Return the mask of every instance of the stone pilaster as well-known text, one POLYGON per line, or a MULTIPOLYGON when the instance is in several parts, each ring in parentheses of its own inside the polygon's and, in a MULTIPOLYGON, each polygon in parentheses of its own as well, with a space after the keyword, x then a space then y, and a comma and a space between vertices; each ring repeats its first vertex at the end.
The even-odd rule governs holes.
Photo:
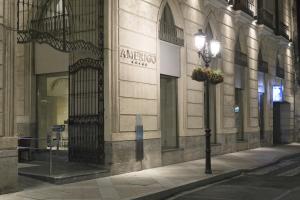
POLYGON ((0 180, 6 180, 4 181, 0 181, 0 193, 4 193, 15 189, 17 182, 17 150, 16 152, 17 141, 14 135, 14 69, 15 53, 14 55, 15 47, 15 32, 11 30, 15 24, 15 1, 5 0, 1 1, 0 8, 0 32, 1 36, 0 41, 0 180))

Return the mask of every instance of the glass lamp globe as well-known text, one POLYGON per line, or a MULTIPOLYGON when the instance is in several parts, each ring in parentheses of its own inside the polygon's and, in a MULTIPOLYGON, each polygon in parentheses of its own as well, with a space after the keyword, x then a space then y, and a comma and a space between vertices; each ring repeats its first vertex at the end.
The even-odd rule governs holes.
POLYGON ((196 47, 198 51, 200 51, 204 48, 206 40, 206 36, 202 31, 200 28, 199 32, 194 35, 195 37, 195 47, 196 47))
POLYGON ((219 42, 216 40, 212 40, 210 43, 210 50, 213 57, 215 57, 219 54, 220 50, 220 42, 219 42))

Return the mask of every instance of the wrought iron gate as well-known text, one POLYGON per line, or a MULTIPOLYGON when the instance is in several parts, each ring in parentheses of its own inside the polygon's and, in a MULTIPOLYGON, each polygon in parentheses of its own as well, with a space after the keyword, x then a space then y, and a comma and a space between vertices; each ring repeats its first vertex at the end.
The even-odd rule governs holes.
POLYGON ((69 158, 71 161, 84 162, 90 162, 103 164, 104 159, 104 155, 103 120, 104 111, 103 86, 103 69, 101 68, 102 64, 97 61, 89 59, 83 59, 85 60, 80 60, 69 68, 69 86, 70 84, 69 93, 69 158))
POLYGON ((64 52, 69 52, 74 61, 69 67, 69 159, 72 161, 102 164, 104 161, 104 112, 103 69, 104 65, 103 58, 103 22, 104 4, 103 0, 15 0, 17 5, 17 19, 18 43, 25 43, 32 42, 45 43, 58 50, 64 52))

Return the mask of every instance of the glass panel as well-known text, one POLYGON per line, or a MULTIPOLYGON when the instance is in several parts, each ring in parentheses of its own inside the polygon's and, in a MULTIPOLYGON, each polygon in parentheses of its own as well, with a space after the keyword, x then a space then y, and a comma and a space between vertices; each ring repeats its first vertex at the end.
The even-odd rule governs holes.
POLYGON ((169 149, 176 148, 178 144, 177 139, 177 79, 173 77, 167 76, 161 76, 160 81, 160 95, 161 117, 161 124, 162 144, 162 148, 165 149, 169 149))
POLYGON ((42 75, 38 76, 37 81, 38 90, 37 88, 38 123, 38 137, 40 142, 38 143, 39 148, 47 148, 46 139, 48 134, 53 131, 52 129, 54 125, 65 125, 65 129, 58 134, 54 134, 57 141, 57 145, 53 148, 57 148, 61 150, 67 150, 68 146, 68 132, 67 128, 68 110, 68 76, 66 72, 62 74, 48 75, 42 75))

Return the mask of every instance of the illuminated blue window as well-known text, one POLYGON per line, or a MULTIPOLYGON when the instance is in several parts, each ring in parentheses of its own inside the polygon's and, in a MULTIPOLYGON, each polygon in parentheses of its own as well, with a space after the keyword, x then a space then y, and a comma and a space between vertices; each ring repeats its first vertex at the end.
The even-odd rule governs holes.
POLYGON ((283 102, 283 86, 281 85, 277 85, 273 86, 273 102, 283 102))

